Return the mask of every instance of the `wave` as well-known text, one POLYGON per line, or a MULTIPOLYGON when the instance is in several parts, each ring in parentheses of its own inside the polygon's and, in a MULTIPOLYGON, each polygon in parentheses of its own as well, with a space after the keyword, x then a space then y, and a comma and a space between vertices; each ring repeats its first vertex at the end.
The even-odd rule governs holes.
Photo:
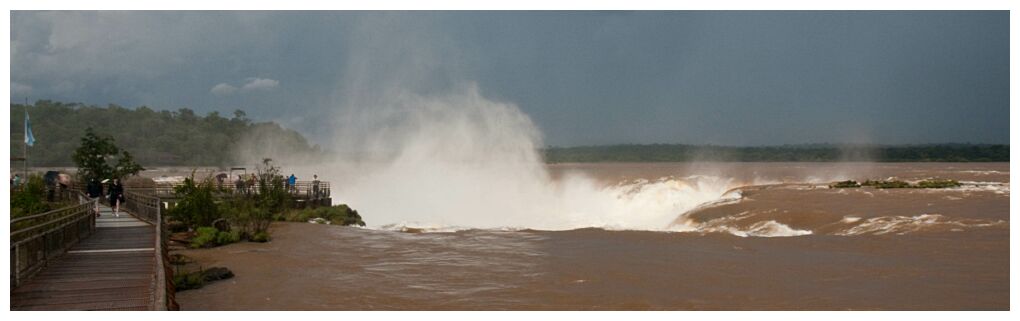
MULTIPOLYGON (((847 236, 884 235, 890 234, 901 235, 924 232, 960 232, 971 229, 1002 227, 1008 227, 1008 222, 1003 220, 971 219, 956 219, 938 214, 924 214, 915 216, 888 216, 865 218, 854 216, 846 216, 838 221, 818 228, 818 230, 829 230, 822 235, 847 236)), ((722 233, 742 237, 791 237, 817 235, 810 229, 798 229, 772 219, 755 220, 759 217, 764 217, 776 210, 770 210, 759 213, 743 212, 733 215, 714 219, 701 223, 687 222, 683 224, 675 224, 664 230, 651 230, 655 232, 691 233, 707 234, 712 233, 722 233)), ((388 224, 375 228, 382 230, 409 233, 453 233, 476 230, 508 232, 527 231, 544 231, 540 229, 513 227, 487 228, 483 229, 458 226, 441 226, 405 222, 397 224, 388 224)), ((607 227, 580 227, 566 230, 596 229, 610 231, 631 231, 635 229, 622 229, 607 227)))
MULTIPOLYGON (((996 194, 1004 195, 1008 196, 1010 192, 1010 187, 1009 183, 999 182, 991 182, 969 181, 961 181, 962 186, 954 188, 942 189, 943 190, 954 191, 977 192, 992 192, 996 194)), ((941 189, 934 189, 937 191, 941 189)))
POLYGON ((780 223, 774 220, 759 221, 745 227, 741 227, 737 225, 726 224, 739 220, 739 217, 728 217, 711 221, 698 225, 693 229, 686 229, 678 231, 681 232, 718 233, 726 233, 741 237, 787 237, 809 235, 814 233, 809 230, 805 230, 795 229, 785 224, 780 223))
POLYGON ((954 219, 938 214, 923 214, 915 216, 886 216, 863 219, 858 217, 846 217, 840 222, 851 224, 851 226, 833 233, 835 235, 849 236, 860 235, 873 235, 894 234, 901 235, 918 232, 927 231, 961 231, 965 228, 977 228, 1001 226, 1008 226, 1007 222, 1000 220, 970 219, 954 219))
MULTIPOLYGON (((514 224, 482 226, 427 223, 419 221, 403 221, 372 227, 383 230, 413 233, 449 233, 470 230, 504 231, 538 230, 543 231, 560 231, 593 228, 611 231, 646 231, 692 233, 723 233, 741 237, 792 237, 812 235, 832 235, 845 236, 893 234, 898 235, 921 232, 960 231, 968 229, 1007 226, 1006 220, 959 219, 937 214, 925 214, 913 216, 884 216, 878 217, 838 216, 829 223, 824 223, 824 219, 813 218, 808 226, 802 216, 775 209, 745 211, 704 221, 696 221, 691 214, 719 207, 737 204, 744 200, 748 192, 770 189, 798 189, 804 186, 796 184, 774 184, 741 186, 730 179, 713 176, 687 176, 682 177, 664 177, 657 180, 634 180, 591 190, 592 182, 563 183, 550 200, 560 201, 554 206, 547 206, 547 219, 540 224, 514 224)), ((969 182, 962 190, 1008 190, 1008 184, 969 182)))
POLYGON ((1007 175, 1010 173, 1007 171, 985 170, 984 171, 978 170, 962 170, 964 171, 959 171, 960 173, 964 173, 980 175, 1007 175))

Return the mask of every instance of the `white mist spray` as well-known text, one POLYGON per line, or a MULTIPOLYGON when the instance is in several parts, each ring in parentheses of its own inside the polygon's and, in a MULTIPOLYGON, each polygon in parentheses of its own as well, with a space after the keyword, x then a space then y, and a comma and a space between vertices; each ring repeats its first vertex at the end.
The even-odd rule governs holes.
POLYGON ((347 204, 359 210, 370 226, 378 227, 391 224, 422 227, 569 229, 587 227, 653 230, 667 229, 677 216, 701 204, 718 199, 732 186, 730 180, 711 178, 670 179, 610 186, 603 186, 584 176, 571 175, 555 180, 550 178, 539 150, 543 146, 541 134, 529 117, 512 104, 484 98, 477 85, 461 80, 462 62, 467 59, 442 32, 431 32, 438 27, 436 20, 421 21, 414 16, 369 14, 353 28, 343 77, 333 98, 334 134, 331 140, 336 159, 327 169, 316 169, 320 176, 333 183, 334 202, 347 204))
POLYGON ((357 134, 363 141, 358 145, 362 155, 358 160, 346 159, 336 163, 327 175, 337 181, 334 193, 338 200, 358 209, 373 227, 388 225, 433 228, 528 228, 554 230, 593 227, 617 229, 664 230, 681 214, 702 204, 719 199, 733 186, 731 180, 708 177, 695 177, 605 186, 579 174, 571 174, 557 180, 551 179, 538 150, 542 146, 540 132, 528 117, 513 104, 494 102, 481 97, 476 86, 468 85, 442 96, 424 96, 406 93, 395 95, 372 108, 375 112, 345 113, 346 128, 378 134, 357 134))

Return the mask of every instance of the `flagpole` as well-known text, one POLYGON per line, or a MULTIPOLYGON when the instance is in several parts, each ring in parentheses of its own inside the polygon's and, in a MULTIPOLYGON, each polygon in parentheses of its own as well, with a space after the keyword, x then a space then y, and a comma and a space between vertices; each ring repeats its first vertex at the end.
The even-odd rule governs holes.
MULTIPOLYGON (((24 129, 23 150, 23 154, 24 162, 23 160, 24 181, 27 182, 28 178, 28 169, 27 171, 28 162, 28 131, 27 123, 23 125, 24 129)), ((25 118, 27 121, 28 117, 27 113, 28 107, 28 100, 26 96, 25 101, 24 109, 25 113, 25 118)))

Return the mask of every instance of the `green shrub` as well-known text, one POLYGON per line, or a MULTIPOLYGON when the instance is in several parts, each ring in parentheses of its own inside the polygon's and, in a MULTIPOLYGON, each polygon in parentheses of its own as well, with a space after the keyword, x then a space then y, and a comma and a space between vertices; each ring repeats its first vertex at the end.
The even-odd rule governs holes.
POLYGON ((350 208, 344 204, 328 207, 306 208, 289 212, 286 216, 286 221, 301 222, 307 222, 316 218, 321 218, 328 221, 332 224, 348 226, 354 225, 359 226, 365 226, 365 223, 357 211, 350 208))
POLYGON ((913 187, 908 183, 903 181, 898 180, 884 181, 880 181, 866 180, 861 186, 868 186, 881 189, 896 188, 909 188, 913 187))
POLYGON ((213 227, 201 227, 196 230, 196 234, 194 238, 192 238, 190 246, 193 248, 206 248, 224 245, 240 241, 241 237, 241 232, 236 230, 230 231, 220 231, 213 227))
POLYGON ((929 179, 918 182, 917 187, 920 188, 948 188, 959 187, 963 185, 956 180, 948 179, 929 179))
POLYGON ((11 191, 11 218, 19 218, 17 217, 43 213, 55 208, 46 202, 46 187, 42 176, 36 174, 32 174, 23 180, 23 185, 18 188, 11 191))
POLYGON ((184 272, 178 271, 174 273, 173 280, 176 289, 174 290, 181 291, 192 289, 197 289, 203 287, 205 284, 220 280, 228 279, 234 277, 233 272, 226 268, 222 267, 214 267, 207 269, 203 269, 200 267, 198 271, 190 272, 184 272))
POLYGON ((928 179, 919 182, 916 184, 911 184, 900 180, 882 181, 878 181, 868 180, 863 183, 862 186, 868 186, 881 189, 894 188, 949 188, 962 186, 962 184, 955 180, 947 179, 928 179))
POLYGON ((241 235, 240 231, 234 230, 229 232, 223 231, 218 232, 216 238, 216 243, 219 247, 219 245, 224 245, 237 242, 241 240, 241 235))
POLYGON ((216 246, 217 237, 220 231, 212 227, 199 227, 196 231, 196 236, 192 239, 190 244, 192 248, 203 248, 212 247, 216 246))
POLYGON ((183 184, 174 188, 174 192, 178 199, 177 205, 170 209, 168 213, 173 219, 181 222, 189 227, 210 226, 213 222, 221 217, 220 209, 217 204, 217 200, 214 195, 215 187, 211 179, 207 179, 200 181, 195 180, 193 172, 191 177, 185 179, 183 184))
POLYGON ((268 158, 264 158, 262 166, 257 168, 258 192, 254 197, 255 205, 255 210, 250 212, 249 220, 250 232, 254 234, 267 231, 270 224, 279 213, 282 213, 289 208, 291 201, 291 196, 284 184, 284 178, 280 173, 280 168, 272 165, 272 160, 268 158))
POLYGON ((268 232, 264 231, 260 232, 258 232, 254 234, 250 240, 249 241, 262 243, 267 242, 270 240, 270 236, 268 232))
POLYGON ((174 275, 173 279, 175 290, 180 291, 191 289, 196 289, 201 288, 204 284, 204 279, 201 273, 189 273, 185 274, 180 274, 174 275))
POLYGON ((247 238, 254 234, 251 222, 252 220, 252 213, 255 209, 255 202, 251 198, 245 197, 235 197, 224 201, 220 205, 220 212, 231 224, 232 230, 237 230, 239 234, 242 238, 247 238))
POLYGON ((851 180, 845 180, 847 181, 842 181, 834 183, 829 185, 830 188, 855 188, 862 187, 860 186, 862 185, 855 181, 851 180))

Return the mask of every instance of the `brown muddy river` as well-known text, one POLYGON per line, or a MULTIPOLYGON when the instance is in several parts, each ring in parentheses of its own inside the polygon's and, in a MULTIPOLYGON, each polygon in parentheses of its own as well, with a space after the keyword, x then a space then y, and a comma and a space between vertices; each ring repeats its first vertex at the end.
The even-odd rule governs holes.
POLYGON ((566 220, 592 228, 540 229, 514 225, 501 228, 421 227, 399 222, 373 222, 373 213, 350 201, 370 224, 368 229, 300 223, 279 223, 272 226, 272 243, 240 243, 213 249, 180 251, 206 266, 228 266, 237 277, 176 295, 183 310, 1009 310, 1009 163, 852 163, 683 163, 679 164, 577 164, 549 165, 553 181, 578 173, 593 178, 613 200, 601 203, 642 219, 640 224, 620 224, 620 217, 610 215, 591 221, 566 220), (840 179, 896 179, 915 181, 932 177, 957 179, 965 186, 948 189, 828 189, 826 184, 840 179), (677 211, 668 216, 642 216, 641 211, 677 211))

